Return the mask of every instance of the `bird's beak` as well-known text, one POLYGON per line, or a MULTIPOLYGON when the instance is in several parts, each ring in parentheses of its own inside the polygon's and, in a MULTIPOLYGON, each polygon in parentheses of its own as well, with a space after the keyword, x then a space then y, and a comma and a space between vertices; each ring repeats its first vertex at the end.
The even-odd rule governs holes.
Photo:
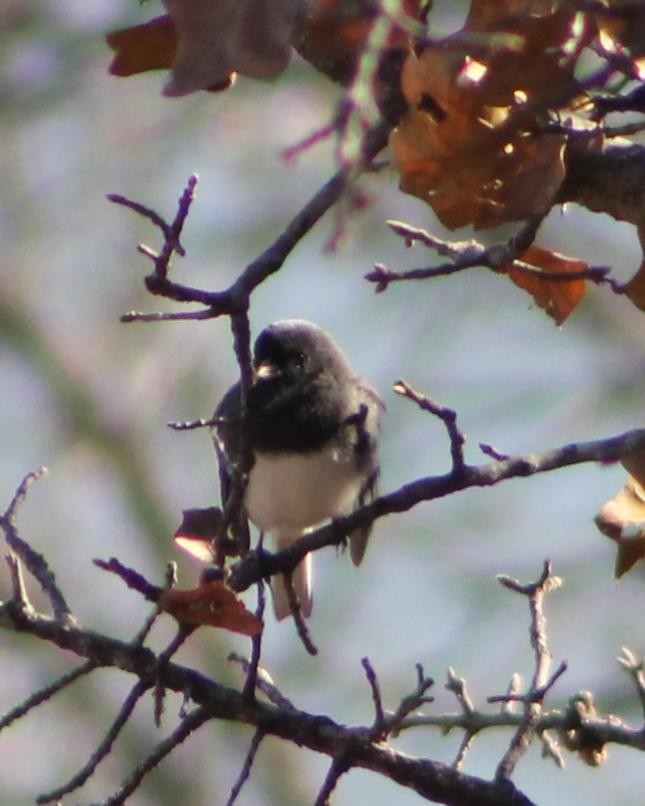
POLYGON ((268 361, 260 363, 256 368, 255 373, 257 380, 269 380, 277 377, 281 374, 278 366, 268 361))

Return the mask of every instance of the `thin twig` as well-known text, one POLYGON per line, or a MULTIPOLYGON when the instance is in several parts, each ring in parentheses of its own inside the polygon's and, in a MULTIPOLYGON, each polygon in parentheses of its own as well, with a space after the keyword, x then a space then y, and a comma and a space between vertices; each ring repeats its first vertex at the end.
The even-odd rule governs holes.
MULTIPOLYGON (((226 547, 228 540, 229 526, 239 522, 249 475, 255 461, 255 457, 249 439, 248 430, 245 426, 247 415, 247 396, 253 377, 251 350, 251 335, 247 307, 240 306, 240 311, 231 315, 231 329, 233 337, 233 347, 240 373, 240 390, 239 415, 243 426, 239 430, 236 462, 229 465, 231 485, 223 510, 222 517, 214 539, 215 562, 223 568, 226 560, 226 547)), ((240 545, 237 552, 243 556, 249 550, 249 545, 240 545)), ((222 450, 219 455, 226 457, 226 451, 222 450)))
POLYGON ((446 428, 450 442, 453 472, 458 473, 462 471, 465 466, 464 447, 466 441, 465 437, 458 427, 457 422, 457 413, 453 410, 439 405, 429 397, 415 390, 405 380, 398 380, 393 387, 394 392, 416 403, 421 409, 429 412, 440 419, 446 428))
POLYGON ((448 241, 436 237, 424 230, 399 221, 389 221, 388 225, 397 234, 404 238, 407 245, 418 242, 449 258, 449 262, 436 266, 400 271, 393 270, 381 264, 375 264, 373 270, 365 275, 365 279, 375 284, 377 293, 385 291, 391 282, 424 280, 451 275, 471 268, 484 267, 495 272, 506 271, 510 266, 514 270, 550 282, 569 282, 584 280, 609 285, 614 293, 621 294, 625 292, 624 286, 609 276, 611 269, 605 266, 590 266, 579 271, 565 272, 548 271, 519 259, 534 241, 538 229, 546 214, 540 213, 529 218, 515 235, 507 241, 487 246, 473 239, 462 241, 448 241))
POLYGON ((81 677, 90 673, 96 669, 98 665, 95 661, 89 660, 62 676, 52 683, 31 694, 25 701, 16 706, 8 712, 4 714, 0 720, 0 731, 7 727, 15 721, 25 716, 28 712, 42 703, 47 701, 81 677))
POLYGON ((340 778, 351 768, 346 758, 334 758, 329 768, 320 790, 314 802, 314 806, 329 806, 331 796, 340 778))
POLYGON ((162 680, 162 674, 165 666, 167 666, 173 656, 183 644, 196 628, 192 625, 180 624, 175 636, 163 652, 159 654, 156 665, 157 682, 154 691, 154 717, 156 726, 160 727, 164 709, 165 689, 162 680))
POLYGON ((210 308, 193 311, 183 312, 148 312, 130 311, 122 315, 119 320, 123 323, 140 322, 181 321, 213 319, 213 314, 210 308))
MULTIPOLYGON (((161 611, 160 606, 161 598, 159 598, 153 611, 146 619, 143 625, 134 637, 133 642, 134 645, 142 646, 154 624, 159 616, 161 611)), ((161 592, 169 591, 176 583, 177 569, 175 563, 168 563, 166 575, 165 585, 161 592)))
POLYGON ((107 561, 99 559, 94 559, 93 562, 96 566, 104 570, 119 576, 122 580, 129 588, 138 592, 147 600, 156 603, 163 592, 164 588, 149 582, 138 572, 131 568, 124 565, 116 558, 112 557, 107 561))
POLYGON ((57 584, 56 580, 43 555, 37 552, 25 541, 18 534, 16 523, 18 509, 25 499, 29 488, 37 481, 44 477, 47 472, 46 468, 42 468, 26 475, 17 489, 6 511, 0 518, 0 527, 4 532, 6 541, 12 552, 20 558, 31 575, 37 580, 50 602, 56 619, 65 621, 72 619, 71 610, 65 598, 57 584))
POLYGON ((318 654, 318 650, 311 638, 311 636, 302 614, 300 602, 294 587, 291 572, 287 571, 283 576, 284 585, 289 605, 298 636, 306 650, 310 655, 315 656, 318 654))
POLYGON ((17 556, 11 553, 5 556, 5 560, 8 567, 11 579, 12 589, 13 594, 12 597, 13 602, 21 609, 27 610, 32 608, 25 585, 20 562, 17 556))
POLYGON ((462 770, 465 763, 466 757, 474 741, 476 734, 474 731, 466 730, 462 738, 458 749, 452 762, 451 766, 454 770, 458 771, 462 770))
POLYGON ((204 428, 211 428, 226 421, 225 418, 219 417, 214 417, 209 419, 201 418, 197 420, 189 421, 169 421, 166 425, 173 430, 180 431, 194 430, 204 428))
POLYGON ((386 720, 387 726, 387 733, 391 736, 397 736, 401 725, 410 714, 418 709, 423 705, 433 702, 435 698, 426 695, 427 690, 435 683, 432 678, 426 677, 421 664, 416 663, 417 679, 417 686, 411 693, 403 697, 396 711, 392 714, 387 716, 386 720))
MULTIPOLYGON (((288 698, 283 695, 275 685, 269 673, 264 669, 258 666, 256 669, 256 688, 262 692, 268 699, 268 700, 279 708, 294 711, 296 710, 295 706, 288 698)), ((251 669, 251 664, 247 659, 235 652, 228 654, 228 660, 240 664, 247 677, 251 669)))
POLYGON ((327 546, 338 545, 355 530, 389 514, 407 511, 423 501, 435 500, 456 492, 478 487, 490 487, 513 478, 520 478, 588 462, 607 463, 617 461, 626 455, 645 446, 645 429, 635 429, 606 439, 568 444, 543 452, 514 456, 481 465, 467 465, 463 473, 421 478, 407 483, 398 489, 380 497, 344 517, 318 528, 276 553, 251 553, 234 564, 227 582, 232 589, 239 592, 247 589, 261 578, 292 571, 307 554, 327 546))
POLYGON ((527 585, 520 584, 517 580, 504 576, 499 577, 500 584, 527 597, 529 602, 530 616, 530 639, 535 657, 534 671, 529 689, 524 698, 524 719, 520 724, 497 768, 496 780, 508 780, 519 760, 524 754, 535 735, 537 722, 542 711, 544 698, 551 687, 566 669, 566 664, 562 664, 553 676, 549 675, 551 656, 547 645, 546 622, 543 610, 544 597, 562 584, 561 579, 552 575, 550 563, 547 559, 544 564, 541 576, 534 582, 527 585))
POLYGON ((194 173, 189 179, 184 190, 179 198, 177 212, 172 223, 168 224, 161 216, 151 209, 139 203, 117 194, 108 194, 108 200, 125 207, 148 219, 161 231, 164 241, 161 251, 157 254, 146 247, 140 247, 139 251, 151 258, 154 264, 154 272, 160 280, 164 279, 168 274, 173 253, 184 257, 186 253, 180 241, 180 237, 194 198, 199 178, 194 173))
POLYGON ((464 678, 457 675, 452 667, 448 667, 447 674, 447 681, 445 685, 446 689, 454 694, 465 716, 472 715, 475 709, 472 701, 466 687, 466 682, 464 678))
POLYGON ((256 756, 262 741, 265 735, 263 731, 258 729, 254 734, 242 768, 237 780, 232 789, 229 797, 226 802, 226 806, 233 806, 243 787, 248 779, 256 756))
POLYGON ((191 177, 181 197, 175 219, 170 225, 160 216, 139 203, 114 195, 108 198, 148 218, 161 230, 165 242, 159 252, 146 248, 143 253, 154 262, 154 271, 144 279, 149 293, 182 303, 199 303, 205 306, 204 310, 180 315, 163 313, 147 314, 129 312, 123 321, 163 321, 169 319, 203 319, 242 313, 248 309, 250 296, 254 289, 280 269, 289 255, 320 219, 343 195, 349 186, 386 145, 389 129, 387 124, 378 124, 365 135, 359 165, 344 166, 314 194, 271 245, 248 265, 227 290, 211 292, 173 282, 167 277, 173 253, 183 254, 179 238, 192 201, 196 177, 191 177))
POLYGON ((644 661, 640 659, 627 647, 622 647, 622 655, 617 658, 617 662, 629 673, 634 683, 639 699, 644 718, 645 720, 645 680, 644 661))
POLYGON ((103 806, 120 806, 126 803, 131 794, 136 791, 144 777, 156 767, 159 763, 191 734, 198 729, 213 716, 204 708, 197 708, 184 718, 172 734, 156 746, 153 751, 132 773, 115 793, 104 802, 103 806))
POLYGON ((378 741, 386 736, 386 722, 380 689, 376 673, 367 657, 362 657, 361 663, 365 672, 371 691, 375 714, 373 725, 370 732, 374 739, 378 741))
MULTIPOLYGON (((257 635, 253 636, 251 646, 251 656, 248 671, 243 691, 244 697, 252 701, 255 697, 258 675, 258 669, 261 656, 263 631, 260 631, 257 635)), ((258 580, 257 590, 258 601, 255 614, 258 621, 262 624, 266 603, 266 593, 264 580, 258 580)))
POLYGON ((56 789, 38 796, 35 802, 42 804, 58 801, 83 785, 93 774, 100 763, 110 752, 115 741, 132 714, 136 705, 145 692, 150 688, 150 683, 140 679, 131 690, 122 705, 117 716, 105 737, 83 768, 65 784, 56 789))

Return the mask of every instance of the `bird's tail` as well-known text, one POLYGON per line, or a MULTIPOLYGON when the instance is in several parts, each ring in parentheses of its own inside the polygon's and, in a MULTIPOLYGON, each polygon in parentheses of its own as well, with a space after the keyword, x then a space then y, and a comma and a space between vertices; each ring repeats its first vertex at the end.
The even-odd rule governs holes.
MULTIPOLYGON (((308 554, 296 567, 292 574, 292 584, 300 605, 300 611, 303 617, 307 618, 311 615, 313 604, 312 575, 312 555, 308 554)), ((272 577, 271 584, 275 616, 278 621, 293 615, 285 582, 284 575, 279 574, 272 577)), ((283 536, 276 539, 276 547, 278 551, 290 545, 298 537, 290 536, 283 536)))

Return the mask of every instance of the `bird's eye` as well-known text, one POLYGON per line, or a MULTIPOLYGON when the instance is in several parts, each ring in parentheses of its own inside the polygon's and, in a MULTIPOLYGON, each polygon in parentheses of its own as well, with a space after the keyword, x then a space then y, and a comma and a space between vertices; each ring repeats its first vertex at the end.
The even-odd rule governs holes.
POLYGON ((294 356, 294 362, 297 367, 301 368, 306 365, 306 356, 304 352, 297 352, 294 356))

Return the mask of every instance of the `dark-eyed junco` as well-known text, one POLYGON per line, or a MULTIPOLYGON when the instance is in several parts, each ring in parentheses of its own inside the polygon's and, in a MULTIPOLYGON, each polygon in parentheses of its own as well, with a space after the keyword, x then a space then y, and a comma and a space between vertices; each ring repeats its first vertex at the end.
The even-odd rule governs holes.
MULTIPOLYGON (((316 325, 303 320, 287 320, 273 323, 260 333, 254 348, 254 379, 247 396, 246 436, 255 457, 244 496, 244 513, 261 531, 271 533, 278 549, 284 548, 324 521, 345 514, 374 496, 378 475, 377 440, 382 404, 375 390, 355 374, 343 353, 328 334, 316 325)), ((216 446, 218 453, 224 506, 231 489, 231 468, 238 458, 242 423, 240 416, 240 385, 236 384, 230 389, 216 409, 216 446)), ((309 617, 312 607, 311 554, 293 572, 293 582, 303 616, 309 617)), ((283 577, 273 577, 272 589, 276 618, 281 619, 291 614, 283 577)), ((352 560, 357 566, 363 558, 370 530, 366 527, 352 534, 349 541, 352 560)))

